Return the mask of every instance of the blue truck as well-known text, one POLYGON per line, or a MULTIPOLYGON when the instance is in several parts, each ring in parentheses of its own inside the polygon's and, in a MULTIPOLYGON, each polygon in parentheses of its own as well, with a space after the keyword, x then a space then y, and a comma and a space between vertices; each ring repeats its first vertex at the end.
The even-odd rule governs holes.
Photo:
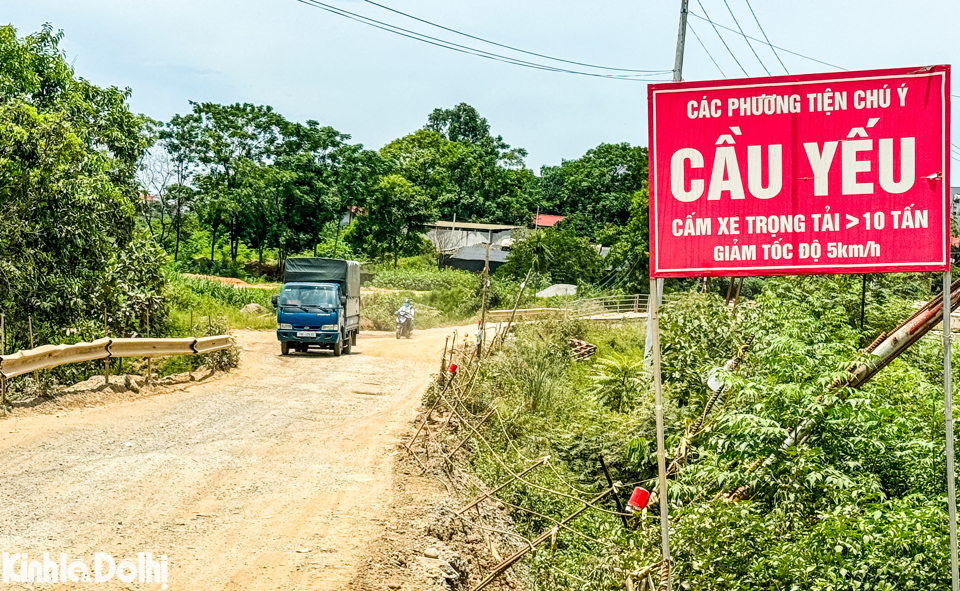
POLYGON ((280 294, 272 297, 272 302, 277 311, 277 336, 281 346, 281 355, 288 355, 290 351, 307 352, 310 347, 332 350, 335 356, 350 353, 359 333, 360 307, 360 264, 355 261, 314 257, 300 257, 286 259, 283 271, 283 286, 280 294))

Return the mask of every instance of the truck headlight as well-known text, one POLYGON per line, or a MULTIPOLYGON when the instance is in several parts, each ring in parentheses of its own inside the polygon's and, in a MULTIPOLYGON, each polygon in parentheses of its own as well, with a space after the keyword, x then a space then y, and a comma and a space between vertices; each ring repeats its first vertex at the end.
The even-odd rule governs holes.
POLYGON ((284 329, 288 330, 292 329, 292 325, 287 323, 278 323, 278 329, 284 329))
POLYGON ((334 324, 330 324, 326 325, 322 325, 321 330, 328 331, 333 331, 338 329, 338 325, 334 324))

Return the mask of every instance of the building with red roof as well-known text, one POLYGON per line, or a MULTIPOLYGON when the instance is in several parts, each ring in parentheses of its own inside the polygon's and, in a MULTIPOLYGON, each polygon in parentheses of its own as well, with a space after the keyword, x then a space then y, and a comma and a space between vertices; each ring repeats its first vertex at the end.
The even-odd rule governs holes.
POLYGON ((546 214, 540 214, 536 217, 535 224, 535 228, 543 228, 552 227, 561 221, 565 219, 565 216, 546 214))

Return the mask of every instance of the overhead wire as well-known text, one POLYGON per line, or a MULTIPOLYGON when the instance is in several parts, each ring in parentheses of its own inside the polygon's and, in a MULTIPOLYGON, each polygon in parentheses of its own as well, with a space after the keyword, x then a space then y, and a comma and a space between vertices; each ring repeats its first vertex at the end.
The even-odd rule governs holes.
MULTIPOLYGON (((379 29, 418 41, 446 49, 491 60, 539 70, 626 81, 645 82, 658 82, 666 80, 654 78, 643 78, 638 74, 630 74, 626 75, 585 72, 541 64, 490 52, 456 43, 407 29, 329 5, 318 0, 295 0, 301 3, 379 29)), ((663 73, 669 73, 664 69, 663 73)))
POLYGON ((741 70, 745 76, 749 77, 749 75, 740 63, 736 56, 730 48, 726 41, 720 33, 715 23, 709 19, 709 16, 700 0, 696 0, 701 9, 708 18, 707 19, 710 23, 726 49, 741 70))
POLYGON ((747 5, 757 24, 766 41, 766 43, 770 48, 774 54, 783 69, 784 69, 785 73, 789 74, 789 72, 777 53, 775 47, 771 44, 767 35, 764 29, 760 23, 750 3, 750 0, 746 0, 747 5))
MULTIPOLYGON (((772 48, 778 49, 783 52, 793 55, 824 65, 843 71, 847 71, 847 69, 803 54, 798 53, 756 38, 744 34, 743 36, 755 41, 768 45, 772 48)), ((716 27, 724 29, 737 34, 741 34, 739 31, 714 22, 709 17, 704 10, 704 15, 700 15, 692 11, 688 11, 688 14, 707 22, 716 27)))
POLYGON ((730 5, 728 0, 723 0, 735 24, 746 41, 748 46, 756 58, 767 75, 771 75, 766 66, 760 58, 753 46, 740 25, 730 5))
POLYGON ((692 23, 688 21, 687 25, 700 45, 704 50, 707 54, 711 61, 724 78, 727 78, 727 76, 720 67, 697 33, 693 27, 692 23))
POLYGON ((436 23, 376 2, 372 0, 362 0, 369 4, 405 17, 443 30, 488 44, 533 56, 555 61, 592 68, 615 71, 642 73, 671 73, 673 70, 653 70, 633 69, 603 66, 559 58, 522 49, 505 44, 496 42, 436 23))

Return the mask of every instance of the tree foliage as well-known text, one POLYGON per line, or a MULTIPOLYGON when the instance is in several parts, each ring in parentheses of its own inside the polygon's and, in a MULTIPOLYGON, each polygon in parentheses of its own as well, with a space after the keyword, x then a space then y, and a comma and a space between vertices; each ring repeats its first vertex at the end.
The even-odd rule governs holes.
POLYGON ((609 225, 624 226, 631 218, 631 209, 635 193, 645 188, 648 176, 647 148, 633 147, 626 143, 615 144, 601 144, 577 160, 565 160, 558 166, 544 166, 541 170, 544 202, 550 211, 566 216, 564 223, 573 227, 580 233, 594 239, 609 225))
POLYGON ((0 165, 0 295, 0 302, 15 347, 27 342, 27 318, 32 317, 36 342, 63 337, 62 329, 70 327, 85 335, 102 334, 104 312, 116 323, 122 318, 137 318, 157 304, 159 270, 149 248, 135 230, 135 216, 142 201, 134 173, 150 141, 147 120, 128 111, 129 90, 98 87, 75 75, 58 46, 62 36, 48 27, 20 39, 12 26, 0 27, 0 165), (138 259, 137 277, 131 276, 126 260, 138 259))
POLYGON ((553 283, 591 283, 598 280, 604 269, 604 261, 595 248, 584 238, 578 237, 571 228, 538 230, 513 245, 505 263, 497 271, 497 275, 522 279, 531 271, 546 275, 553 283))

